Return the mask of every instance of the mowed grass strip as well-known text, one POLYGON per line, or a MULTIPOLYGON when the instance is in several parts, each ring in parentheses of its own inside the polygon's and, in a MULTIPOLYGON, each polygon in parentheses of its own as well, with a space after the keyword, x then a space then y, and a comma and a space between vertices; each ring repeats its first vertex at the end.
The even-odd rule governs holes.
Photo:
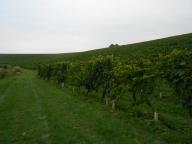
POLYGON ((61 144, 62 143, 69 143, 74 144, 78 143, 85 144, 83 143, 91 144, 89 143, 102 144, 125 144, 129 143, 133 144, 152 143, 161 143, 160 139, 151 133, 148 133, 147 130, 138 129, 136 126, 130 124, 118 118, 112 113, 103 109, 99 108, 97 104, 90 103, 79 98, 71 95, 68 93, 42 80, 37 79, 33 76, 33 83, 35 83, 34 87, 38 93, 42 100, 42 104, 45 112, 47 116, 47 118, 50 128, 53 143, 61 144))
MULTIPOLYGON (((64 144, 62 143, 71 144, 120 144, 128 144, 126 143, 136 144, 149 143, 147 144, 163 143, 160 139, 152 133, 148 133, 147 130, 137 128, 137 126, 132 125, 129 123, 124 121, 117 117, 112 113, 103 109, 97 104, 89 102, 69 94, 68 92, 54 86, 45 81, 36 78, 35 72, 30 71, 24 71, 22 75, 13 80, 11 87, 7 91, 3 102, 0 106, 0 144, 36 144, 43 143, 64 144)), ((6 88, 10 79, 6 80, 0 84, 6 88)))
MULTIPOLYGON (((32 90, 32 88, 30 82, 30 78, 28 72, 24 72, 21 76, 19 76, 13 81, 11 86, 8 91, 4 94, 6 95, 3 102, 1 103, 0 108, 0 143, 3 144, 31 144, 44 143, 48 143, 47 139, 48 138, 43 138, 43 134, 46 137, 47 133, 45 133, 45 127, 40 119, 40 116, 42 116, 42 112, 39 108, 39 104, 32 90)), ((5 80, 5 86, 7 82, 5 80)))
POLYGON ((13 78, 9 77, 1 79, 0 80, 0 99, 2 99, 2 96, 5 94, 3 93, 7 93, 6 92, 11 85, 13 80, 13 78))

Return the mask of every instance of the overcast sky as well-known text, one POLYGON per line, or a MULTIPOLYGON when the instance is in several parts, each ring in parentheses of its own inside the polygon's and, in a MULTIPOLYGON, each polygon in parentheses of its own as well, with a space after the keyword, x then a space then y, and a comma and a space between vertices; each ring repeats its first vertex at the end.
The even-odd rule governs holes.
POLYGON ((112 43, 125 44, 132 43, 164 37, 192 32, 192 0, 0 0, 0 53, 58 53, 82 51, 106 47, 112 43))

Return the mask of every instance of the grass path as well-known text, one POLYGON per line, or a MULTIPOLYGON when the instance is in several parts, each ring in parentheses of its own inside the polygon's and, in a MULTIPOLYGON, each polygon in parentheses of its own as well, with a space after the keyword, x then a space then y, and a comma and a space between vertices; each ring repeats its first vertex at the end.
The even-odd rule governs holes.
POLYGON ((36 107, 38 111, 38 113, 36 113, 37 117, 38 118, 40 123, 41 123, 42 128, 40 130, 42 131, 41 135, 41 139, 44 143, 49 144, 51 144, 50 133, 50 129, 48 125, 47 118, 46 114, 43 112, 42 105, 38 94, 36 90, 36 88, 35 90, 32 82, 31 80, 31 87, 34 97, 35 95, 36 103, 36 107))
POLYGON ((137 128, 130 124, 124 121, 95 104, 70 95, 70 94, 44 81, 36 78, 33 72, 29 71, 25 71, 24 73, 16 78, 7 78, 0 81, 0 144, 72 144, 125 144, 123 143, 138 144, 161 143, 161 141, 152 134, 137 128))
POLYGON ((3 82, 3 85, 0 90, 1 91, 2 91, 0 99, 0 106, 2 102, 3 103, 4 100, 7 95, 7 94, 10 90, 10 89, 14 82, 12 81, 14 80, 8 80, 10 81, 6 81, 5 85, 3 82))

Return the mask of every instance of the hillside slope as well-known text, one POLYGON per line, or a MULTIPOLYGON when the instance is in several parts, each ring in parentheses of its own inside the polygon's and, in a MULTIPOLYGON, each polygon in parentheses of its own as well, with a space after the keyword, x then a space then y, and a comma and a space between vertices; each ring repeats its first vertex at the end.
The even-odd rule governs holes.
POLYGON ((167 38, 149 41, 140 43, 125 45, 120 46, 116 47, 112 47, 94 50, 83 52, 72 53, 56 54, 0 54, 0 63, 27 66, 34 66, 34 64, 55 61, 61 61, 68 60, 72 61, 87 60, 93 57, 93 56, 102 55, 109 55, 113 54, 113 55, 121 57, 122 59, 126 61, 130 59, 134 58, 138 56, 143 56, 148 57, 152 55, 154 56, 158 54, 159 53, 168 53, 174 49, 192 49, 192 33, 188 34, 186 34, 167 38))

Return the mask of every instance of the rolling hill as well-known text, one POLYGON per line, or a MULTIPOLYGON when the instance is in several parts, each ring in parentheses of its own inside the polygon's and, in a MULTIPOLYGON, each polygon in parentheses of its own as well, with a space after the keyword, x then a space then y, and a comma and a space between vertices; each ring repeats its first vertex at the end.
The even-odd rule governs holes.
POLYGON ((168 53, 174 49, 192 49, 192 33, 188 33, 190 34, 187 34, 171 37, 155 40, 144 42, 132 44, 117 46, 105 48, 94 50, 83 52, 70 53, 56 54, 0 54, 0 64, 20 65, 24 67, 33 67, 37 64, 39 63, 43 63, 61 61, 80 61, 87 60, 93 57, 93 56, 102 55, 113 55, 121 57, 122 60, 127 61, 131 59, 143 56, 144 57, 156 56, 160 53, 168 53))

